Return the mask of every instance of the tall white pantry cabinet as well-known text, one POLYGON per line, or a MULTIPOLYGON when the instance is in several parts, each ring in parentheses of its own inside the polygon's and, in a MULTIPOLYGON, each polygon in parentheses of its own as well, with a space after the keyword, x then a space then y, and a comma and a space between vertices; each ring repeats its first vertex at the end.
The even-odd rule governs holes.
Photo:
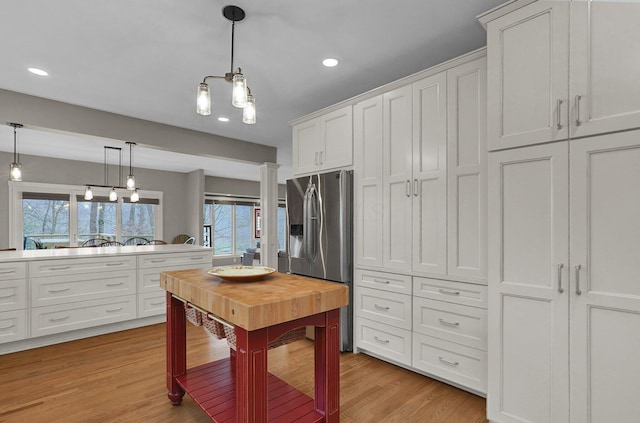
POLYGON ((493 422, 570 422, 574 423, 637 422, 640 415, 640 249, 640 64, 640 3, 574 1, 570 2, 536 2, 504 12, 497 9, 480 18, 487 25, 488 55, 489 233, 488 237, 489 329, 488 418, 493 422))

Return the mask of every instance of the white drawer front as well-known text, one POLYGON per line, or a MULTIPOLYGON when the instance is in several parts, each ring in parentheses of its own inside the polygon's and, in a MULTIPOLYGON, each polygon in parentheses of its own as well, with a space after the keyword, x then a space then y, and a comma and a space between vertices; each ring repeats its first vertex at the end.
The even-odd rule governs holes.
POLYGON ((91 327, 128 320, 136 318, 136 295, 129 296, 87 301, 69 304, 56 305, 31 309, 31 336, 35 337, 91 327))
MULTIPOLYGON (((139 293, 165 293, 166 291, 160 287, 160 273, 164 271, 176 270, 191 269, 195 267, 192 263, 191 265, 173 266, 163 266, 159 268, 146 268, 138 270, 138 286, 137 288, 139 293)), ((207 265, 206 268, 210 268, 212 266, 207 265)))
POLYGON ((413 288, 413 295, 421 297, 467 305, 483 308, 487 308, 487 286, 476 284, 436 279, 418 277, 414 277, 413 288))
POLYGON ((27 335, 27 310, 13 310, 15 311, 0 312, 0 343, 12 342, 19 340, 26 339, 27 335))
POLYGON ((412 283, 411 276, 382 272, 373 271, 360 269, 356 269, 355 274, 355 285, 405 294, 412 294, 412 283))
POLYGON ((361 318, 356 318, 356 324, 354 337, 357 348, 371 352, 404 365, 411 365, 411 343, 412 335, 410 331, 361 318))
POLYGON ((167 313, 166 312, 166 291, 162 290, 161 289, 162 293, 144 293, 138 295, 138 318, 153 316, 167 313))
POLYGON ((86 258, 51 260, 33 261, 29 263, 30 278, 38 277, 87 273, 108 271, 108 272, 120 270, 136 270, 136 256, 107 256, 105 257, 86 258))
POLYGON ((26 292, 27 282, 25 278, 16 280, 0 281, 0 312, 14 310, 23 309, 27 307, 26 292))
POLYGON ((417 369, 482 393, 486 393, 487 365, 487 355, 486 351, 479 350, 417 333, 413 335, 413 361, 412 366, 417 369))
POLYGON ((212 253, 209 251, 204 251, 200 252, 174 253, 142 254, 138 256, 138 268, 165 268, 168 266, 192 266, 189 268, 208 268, 212 267, 212 253))
POLYGON ((4 280, 26 278, 26 262, 9 262, 5 263, 0 263, 0 280, 4 280))
POLYGON ((472 347, 487 350, 487 311, 483 309, 422 298, 413 297, 413 331, 440 338, 472 347))
POLYGON ((367 288, 357 287, 355 294, 355 311, 358 316, 404 329, 411 330, 411 320, 412 313, 411 296, 408 295, 376 290, 367 288))
POLYGON ((61 304, 80 301, 136 294, 136 271, 117 271, 89 274, 80 274, 65 276, 60 276, 32 279, 31 304, 33 308, 55 304, 61 304))

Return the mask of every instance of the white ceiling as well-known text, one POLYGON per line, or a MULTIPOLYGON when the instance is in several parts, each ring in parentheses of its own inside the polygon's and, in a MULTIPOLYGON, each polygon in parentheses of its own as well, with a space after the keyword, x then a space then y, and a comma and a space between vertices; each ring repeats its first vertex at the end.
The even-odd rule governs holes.
MULTIPOLYGON (((240 0, 229 3, 218 0, 114 0, 98 2, 83 0, 3 0, 0 30, 0 88, 148 120, 271 146, 278 148, 278 162, 284 167, 281 176, 290 175, 291 157, 291 120, 362 93, 485 45, 486 34, 474 17, 500 4, 505 0, 324 0, 320 2, 287 0, 256 1, 240 0), (195 90, 205 75, 221 75, 230 70, 231 23, 222 16, 222 7, 233 3, 245 9, 248 18, 236 24, 234 67, 241 67, 256 99, 258 120, 256 125, 241 124, 241 111, 230 106, 230 84, 220 80, 209 80, 213 97, 212 116, 204 117, 195 114, 195 90), (336 57, 341 63, 335 68, 324 68, 320 62, 327 57, 336 57), (49 77, 38 77, 28 72, 27 67, 39 67, 49 72, 49 77), (228 123, 218 122, 217 116, 229 117, 228 123)), ((243 163, 181 155, 140 147, 134 153, 135 167, 161 168, 184 172, 200 168, 208 175, 259 180, 259 167, 243 163)), ((75 136, 24 129, 18 133, 21 153, 102 162, 103 145, 117 145, 116 141, 96 139, 92 148, 75 136)), ((12 128, 0 125, 0 151, 12 151, 12 128)))

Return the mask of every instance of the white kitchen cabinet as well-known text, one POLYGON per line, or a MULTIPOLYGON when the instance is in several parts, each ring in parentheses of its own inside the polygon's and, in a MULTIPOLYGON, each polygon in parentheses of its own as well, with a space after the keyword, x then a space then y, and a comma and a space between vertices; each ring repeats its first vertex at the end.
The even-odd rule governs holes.
POLYGON ((296 176, 351 166, 353 162, 353 133, 352 106, 347 106, 305 122, 300 123, 293 126, 293 172, 296 176))
POLYGON ((640 133, 633 131, 498 152, 490 154, 489 327, 494 328, 489 334, 489 386, 488 417, 495 422, 597 422, 602 421, 633 422, 640 411, 640 406, 634 393, 640 391, 640 366, 636 358, 640 345, 640 287, 637 282, 640 252, 640 185, 640 133))
POLYGON ((20 262, 8 262, 4 263, 0 263, 0 344, 25 339, 27 336, 27 294, 26 263, 20 262))
POLYGON ((640 127, 640 90, 635 89, 640 68, 640 63, 635 53, 640 46, 640 7, 634 2, 584 1, 561 2, 555 1, 538 1, 487 22, 488 70, 488 134, 490 150, 509 148, 640 127))

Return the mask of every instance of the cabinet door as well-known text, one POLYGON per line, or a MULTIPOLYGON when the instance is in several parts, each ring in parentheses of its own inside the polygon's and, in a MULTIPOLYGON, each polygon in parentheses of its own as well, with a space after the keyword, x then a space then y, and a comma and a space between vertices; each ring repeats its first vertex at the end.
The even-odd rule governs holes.
POLYGON ((571 115, 572 136, 577 137, 640 127, 640 92, 638 80, 640 73, 640 61, 637 54, 640 49, 640 7, 637 2, 585 1, 575 2, 571 3, 571 74, 570 78, 571 90, 570 100, 573 111, 571 115))
POLYGON ((569 294, 571 298, 570 356, 571 374, 571 422, 635 422, 640 414, 640 405, 637 394, 640 390, 640 363, 637 356, 640 351, 640 285, 638 277, 640 273, 640 133, 634 131, 571 141, 571 269, 572 285, 569 294))
POLYGON ((448 199, 447 210, 448 238, 447 273, 452 276, 486 280, 486 233, 487 205, 486 201, 487 179, 486 124, 486 58, 482 58, 447 71, 447 86, 448 156, 447 165, 448 199))
POLYGON ((378 96, 354 105, 354 139, 355 159, 354 164, 355 190, 355 257, 356 265, 382 267, 382 250, 383 238, 382 234, 383 166, 382 158, 383 144, 383 115, 382 96, 378 96))
POLYGON ((383 266, 388 269, 411 271, 412 235, 414 231, 411 219, 412 190, 411 188, 412 172, 412 87, 409 85, 383 94, 383 245, 383 266))
POLYGON ((446 161, 447 139, 447 116, 446 71, 413 83, 413 179, 412 183, 413 207, 413 270, 438 275, 446 275, 447 259, 447 172, 446 161))
POLYGON ((488 419, 502 422, 568 422, 568 329, 569 289, 567 281, 568 269, 568 141, 489 154, 489 305, 489 376, 488 419))
POLYGON ((531 4, 488 23, 487 31, 488 77, 488 138, 489 150, 493 150, 533 144, 568 138, 567 112, 568 48, 568 2, 547 2, 543 1, 531 4))
POLYGON ((321 130, 321 142, 324 146, 319 152, 318 161, 323 171, 331 169, 349 166, 353 165, 353 133, 352 110, 352 106, 348 106, 341 109, 331 112, 320 118, 321 130))
POLYGON ((319 160, 319 152, 324 147, 320 145, 321 141, 320 136, 320 126, 318 118, 293 126, 293 143, 292 147, 293 153, 293 174, 296 175, 315 172, 318 168, 319 160))

